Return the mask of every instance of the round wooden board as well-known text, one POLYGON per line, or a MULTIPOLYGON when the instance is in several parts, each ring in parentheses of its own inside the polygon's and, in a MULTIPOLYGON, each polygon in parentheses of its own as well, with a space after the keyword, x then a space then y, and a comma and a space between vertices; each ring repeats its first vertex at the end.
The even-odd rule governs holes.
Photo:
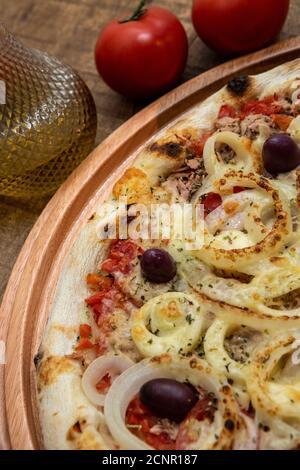
POLYGON ((207 72, 184 84, 158 100, 136 115, 123 125, 99 146, 91 154, 69 178, 52 199, 40 217, 25 243, 11 275, 0 311, 0 339, 6 343, 6 366, 0 366, 0 447, 7 449, 37 449, 41 447, 35 401, 34 364, 33 360, 40 344, 53 296, 64 258, 82 227, 93 212, 95 205, 103 200, 113 180, 117 178, 136 150, 140 146, 161 128, 194 105, 201 102, 227 82, 233 76, 245 73, 256 74, 298 57, 300 53, 300 38, 294 38, 253 54, 231 61, 207 72))

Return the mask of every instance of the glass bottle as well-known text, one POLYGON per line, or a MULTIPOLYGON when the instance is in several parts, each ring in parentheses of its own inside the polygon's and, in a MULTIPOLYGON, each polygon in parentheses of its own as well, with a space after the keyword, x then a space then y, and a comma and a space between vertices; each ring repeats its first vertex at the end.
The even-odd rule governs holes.
POLYGON ((27 199, 38 196, 43 196, 53 193, 58 187, 75 168, 91 152, 95 141, 97 122, 95 103, 88 88, 76 72, 56 59, 41 51, 27 48, 17 40, 0 23, 0 94, 5 89, 5 103, 0 105, 0 194, 27 199))

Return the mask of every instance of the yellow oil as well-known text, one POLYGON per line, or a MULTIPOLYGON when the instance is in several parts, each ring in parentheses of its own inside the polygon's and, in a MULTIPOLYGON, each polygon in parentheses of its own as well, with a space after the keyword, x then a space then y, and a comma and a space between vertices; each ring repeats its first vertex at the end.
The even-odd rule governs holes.
POLYGON ((89 90, 75 71, 54 58, 40 51, 26 48, 0 25, 0 80, 5 82, 6 89, 5 104, 0 104, 0 194, 25 199, 52 194, 75 168, 90 152, 94 146, 97 124, 95 104, 89 90))

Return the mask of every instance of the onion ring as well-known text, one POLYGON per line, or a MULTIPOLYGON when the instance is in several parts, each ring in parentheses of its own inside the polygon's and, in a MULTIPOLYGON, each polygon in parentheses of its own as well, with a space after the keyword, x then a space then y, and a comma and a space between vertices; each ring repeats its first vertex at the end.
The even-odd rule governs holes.
POLYGON ((83 375, 82 380, 82 387, 89 400, 96 406, 104 406, 105 395, 97 391, 96 386, 99 381, 106 373, 110 373, 111 381, 113 382, 116 376, 123 372, 134 364, 133 361, 123 354, 115 354, 111 353, 97 358, 88 366, 83 375))

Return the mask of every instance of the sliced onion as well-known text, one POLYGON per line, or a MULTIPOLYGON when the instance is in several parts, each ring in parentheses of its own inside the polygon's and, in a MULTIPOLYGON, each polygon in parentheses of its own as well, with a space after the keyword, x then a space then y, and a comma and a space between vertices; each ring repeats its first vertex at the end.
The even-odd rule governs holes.
POLYGON ((265 414, 257 413, 256 420, 258 422, 263 423, 269 427, 269 431, 265 432, 259 431, 259 437, 258 450, 292 450, 298 448, 300 441, 300 437, 299 426, 294 422, 287 422, 279 417, 275 416, 268 417, 265 414))
POLYGON ((299 144, 300 142, 300 116, 298 115, 291 123, 288 129, 287 128, 287 133, 290 134, 293 139, 299 144))
POLYGON ((203 156, 204 165, 209 177, 214 176, 219 173, 223 173, 228 170, 241 170, 247 173, 251 171, 260 171, 260 164, 258 161, 248 150, 249 145, 247 145, 249 141, 247 138, 238 136, 236 133, 228 131, 215 132, 207 141, 204 147, 203 156), (224 163, 216 153, 216 143, 223 144, 227 144, 236 154, 236 158, 234 162, 224 163))
POLYGON ((286 379, 290 379, 294 378, 295 379, 300 377, 300 340, 296 339, 292 346, 292 348, 294 351, 288 359, 280 375, 281 378, 286 379))
POLYGON ((221 194, 226 192, 234 186, 240 186, 248 188, 257 189, 259 194, 264 194, 261 206, 254 204, 247 212, 245 220, 245 227, 250 234, 247 224, 247 218, 250 226, 258 226, 257 235, 261 237, 253 242, 256 243, 246 247, 230 249, 216 247, 211 243, 212 239, 211 234, 205 233, 205 241, 204 245, 201 249, 194 251, 195 256, 202 261, 208 266, 213 266, 220 269, 229 269, 237 271, 241 271, 251 264, 256 264, 267 257, 275 256, 283 247, 287 241, 288 237, 292 230, 292 225, 289 200, 281 190, 276 188, 270 180, 263 179, 258 175, 251 173, 247 175, 241 172, 234 172, 232 171, 218 180, 215 184, 221 194), (256 220, 261 214, 264 208, 264 201, 265 197, 270 198, 274 209, 274 223, 270 232, 262 233, 265 228, 264 225, 256 220), (253 219, 250 225, 250 218, 253 219))
POLYGON ((291 97, 292 103, 295 104, 295 103, 300 101, 300 88, 297 88, 293 93, 291 97))
POLYGON ((258 447, 258 429, 255 421, 244 413, 241 412, 240 415, 245 425, 245 428, 241 430, 241 432, 237 434, 237 438, 234 446, 234 450, 256 450, 258 447))
POLYGON ((108 372, 112 382, 122 373, 127 369, 135 364, 134 362, 126 356, 122 354, 117 355, 112 353, 99 357, 92 362, 85 371, 82 378, 82 387, 89 400, 96 406, 103 406, 104 404, 106 394, 102 394, 95 389, 97 384, 108 372))
POLYGON ((281 359, 290 355, 293 350, 293 345, 298 338, 294 335, 298 333, 287 330, 286 332, 277 335, 271 339, 269 343, 263 343, 262 347, 256 350, 247 369, 246 385, 254 408, 270 417, 278 416, 282 419, 293 421, 299 426, 300 422, 300 404, 297 398, 290 400, 290 398, 297 397, 300 383, 299 378, 294 373, 292 382, 287 376, 285 380, 282 374, 281 359), (276 369, 276 376, 273 374, 276 369))
POLYGON ((241 211, 231 216, 228 215, 224 209, 223 204, 213 211, 207 216, 205 221, 207 226, 210 233, 215 234, 218 230, 229 229, 233 229, 242 230, 244 227, 244 215, 241 211))

